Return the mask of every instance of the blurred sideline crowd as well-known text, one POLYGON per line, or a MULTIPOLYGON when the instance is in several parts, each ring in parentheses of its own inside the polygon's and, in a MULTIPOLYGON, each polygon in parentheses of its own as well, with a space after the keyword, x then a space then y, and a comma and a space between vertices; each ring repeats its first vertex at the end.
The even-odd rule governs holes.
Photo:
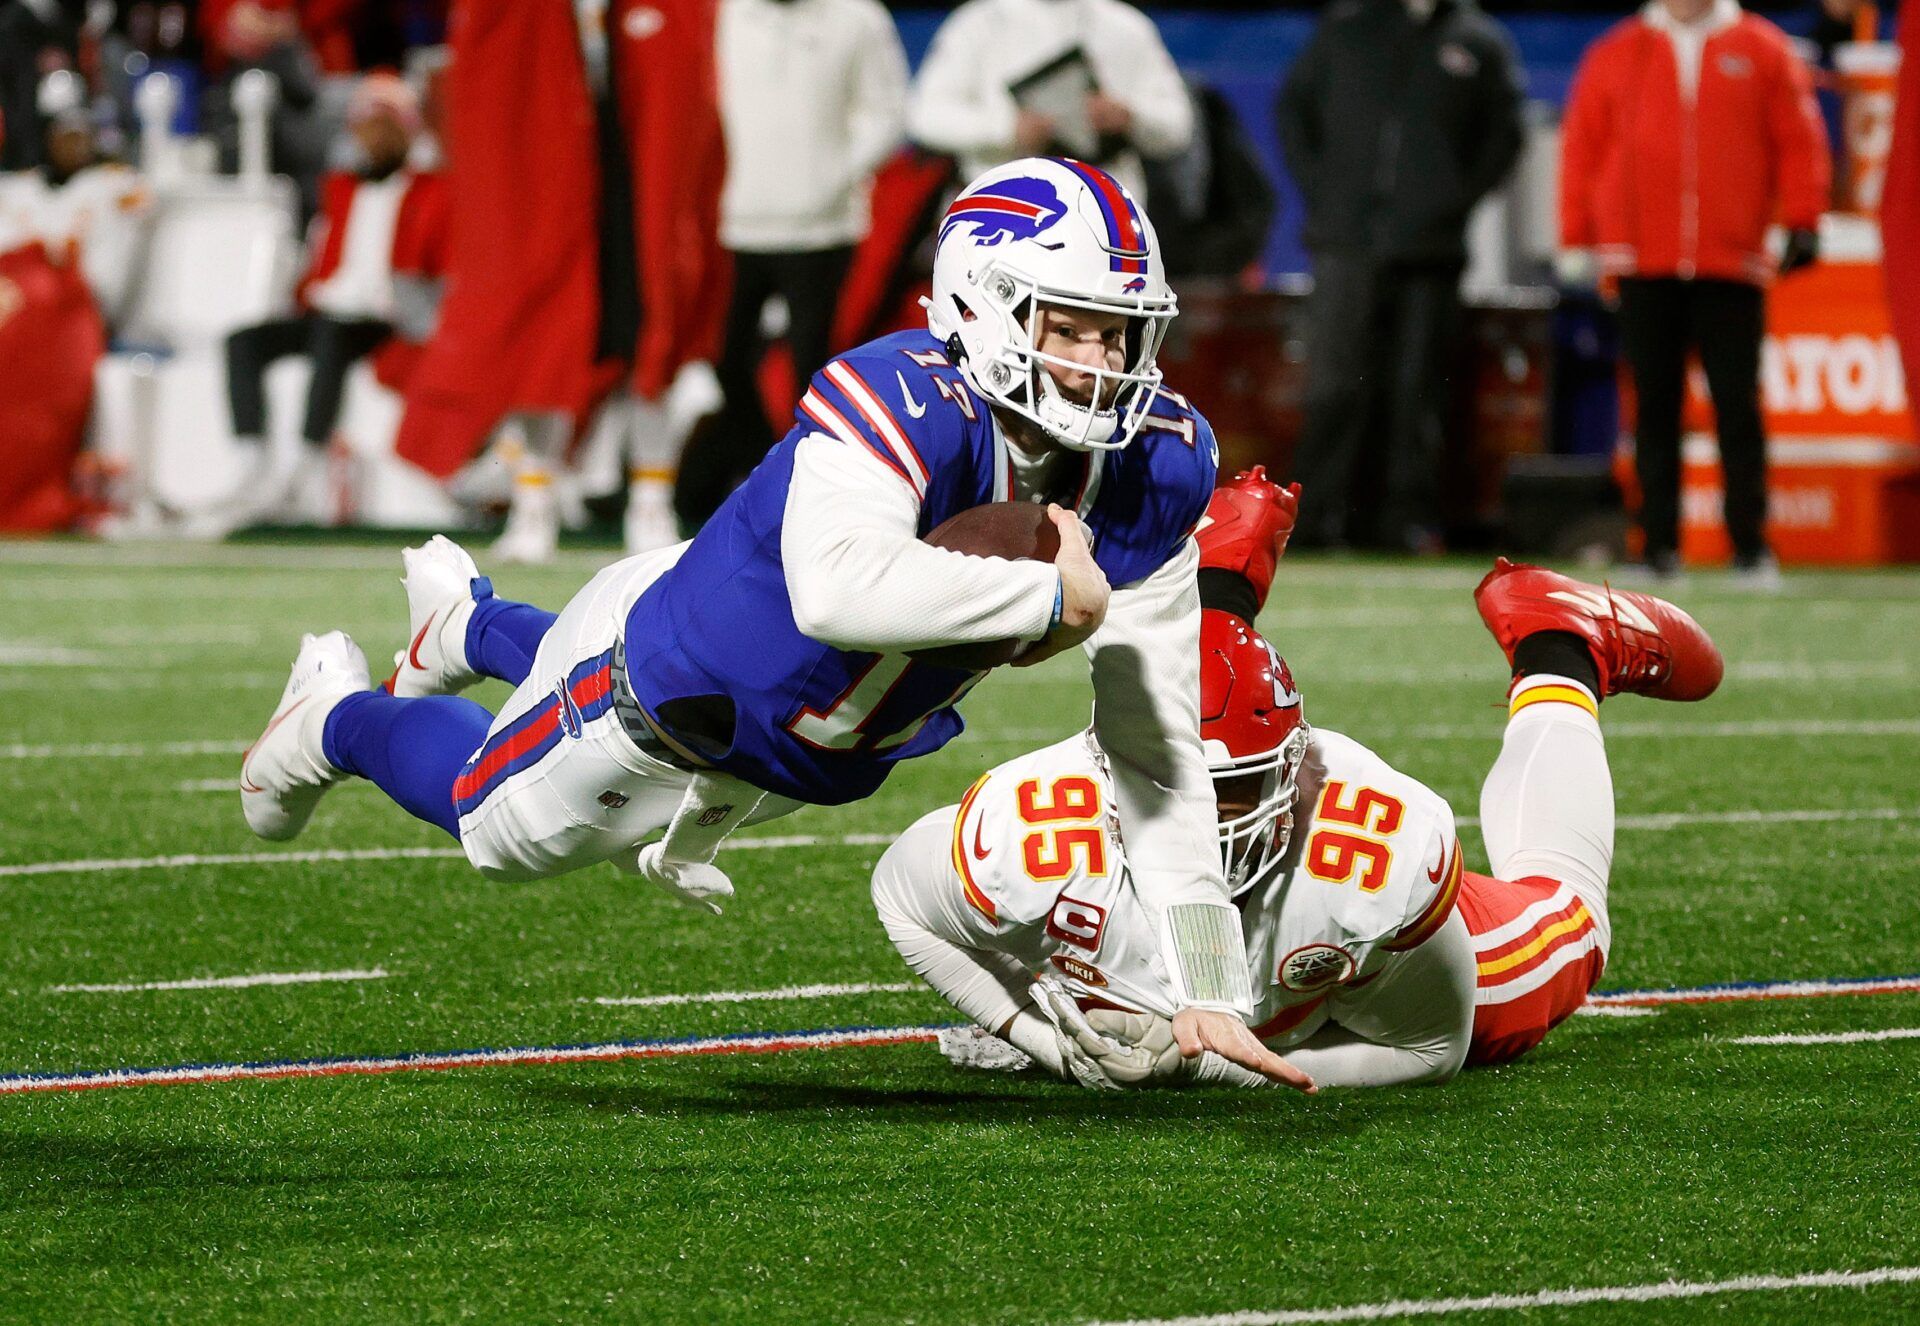
MULTIPOLYGON (((1305 289, 1265 266, 1275 224, 1299 226, 1312 278, 1286 340, 1305 377, 1290 455, 1254 456, 1307 486, 1298 543, 1438 552, 1467 268, 1477 207, 1512 183, 1539 130, 1514 40, 1470 0, 1344 0, 1327 8, 1280 79, 1270 112, 1291 190, 1283 191, 1230 99, 1177 66, 1152 18, 1120 0, 967 0, 945 17, 912 74, 893 14, 869 0, 0 0, 0 527, 216 537, 259 523, 474 524, 506 514, 496 558, 541 561, 568 526, 619 518, 632 551, 672 543, 704 521, 784 431, 804 383, 841 347, 919 320, 934 218, 966 178, 1014 156, 1057 153, 1102 164, 1144 201, 1182 294, 1305 289)), ((1759 581, 1771 577, 1760 353, 1768 288, 1818 260, 1842 125, 1814 92, 1836 49, 1877 44, 1874 13, 1852 0, 1825 0, 1796 38, 1732 0, 1650 0, 1584 49, 1559 123, 1553 270, 1563 303, 1598 308, 1633 383, 1640 556, 1655 575, 1678 567, 1683 405, 1691 355, 1712 398, 1735 568, 1759 581)), ((1895 161, 1888 188, 1898 196, 1915 167, 1895 161)))

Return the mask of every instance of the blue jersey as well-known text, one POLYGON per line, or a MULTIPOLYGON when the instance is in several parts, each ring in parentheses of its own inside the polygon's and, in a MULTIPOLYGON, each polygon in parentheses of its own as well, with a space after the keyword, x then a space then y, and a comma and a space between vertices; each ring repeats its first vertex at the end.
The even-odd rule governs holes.
MULTIPOLYGON (((816 432, 869 450, 919 494, 921 536, 961 510, 1011 497, 1009 466, 984 399, 973 391, 930 332, 897 333, 848 352, 815 375, 796 412, 796 425, 699 533, 677 564, 644 592, 628 615, 625 640, 630 681, 637 698, 661 724, 721 769, 768 791, 815 804, 839 804, 870 796, 899 761, 936 751, 963 729, 954 705, 979 675, 895 655, 841 651, 805 636, 795 625, 782 563, 781 534, 795 451, 802 438, 816 432)), ((1163 392, 1139 435, 1122 451, 1085 453, 1072 488, 1059 500, 1076 506, 1092 537, 1095 559, 1116 587, 1146 578, 1177 552, 1204 512, 1217 468, 1217 447, 1207 422, 1182 399, 1163 392)))

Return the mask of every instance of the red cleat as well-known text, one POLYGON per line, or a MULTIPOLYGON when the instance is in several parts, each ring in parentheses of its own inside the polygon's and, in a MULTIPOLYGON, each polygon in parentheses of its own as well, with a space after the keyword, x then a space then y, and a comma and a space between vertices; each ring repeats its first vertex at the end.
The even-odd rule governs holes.
POLYGON ((1263 466, 1255 466, 1216 487, 1197 532, 1202 568, 1224 569, 1244 576, 1253 588, 1257 607, 1264 607, 1277 561, 1283 552, 1297 517, 1300 486, 1297 482, 1284 488, 1268 479, 1263 466))
POLYGON ((1628 692, 1675 701, 1704 700, 1717 688, 1725 671, 1722 656, 1705 631, 1685 611, 1655 596, 1591 584, 1533 565, 1514 564, 1501 557, 1475 590, 1475 601, 1482 618, 1511 662, 1519 641, 1542 630, 1565 632, 1581 638, 1590 650, 1601 679, 1602 697, 1628 692))

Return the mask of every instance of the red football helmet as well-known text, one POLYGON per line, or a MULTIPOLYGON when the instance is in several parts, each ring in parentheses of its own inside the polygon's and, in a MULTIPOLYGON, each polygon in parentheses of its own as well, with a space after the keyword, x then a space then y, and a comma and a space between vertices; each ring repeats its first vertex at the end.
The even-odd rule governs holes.
POLYGON ((1305 753, 1310 730, 1288 666, 1272 645, 1235 614, 1211 609, 1202 611, 1200 635, 1201 736, 1219 807, 1219 835, 1224 873, 1235 898, 1264 880, 1279 864, 1290 838, 1298 772, 1305 753))

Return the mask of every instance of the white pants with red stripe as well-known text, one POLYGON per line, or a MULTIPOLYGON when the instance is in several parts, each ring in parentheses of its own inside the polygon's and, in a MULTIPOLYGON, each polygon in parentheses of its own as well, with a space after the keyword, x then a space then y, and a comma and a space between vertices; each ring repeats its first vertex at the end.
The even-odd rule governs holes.
POLYGON ((1608 896, 1615 818, 1612 782, 1598 719, 1589 696, 1584 704, 1545 697, 1572 689, 1560 678, 1528 678, 1517 690, 1502 749, 1481 790, 1481 826, 1495 878, 1467 874, 1459 904, 1473 937, 1477 967, 1476 1018, 1470 1063, 1499 1062, 1522 1054, 1581 1003, 1603 969, 1611 939, 1608 896), (1536 703, 1520 703, 1537 688, 1536 703))
MULTIPOLYGON (((531 670, 496 716, 487 738, 455 786, 463 848, 472 864, 492 879, 517 880, 549 877, 608 860, 631 868, 635 848, 673 822, 696 776, 646 755, 628 739, 611 705, 608 674, 611 651, 638 596, 679 559, 684 544, 619 561, 599 573, 567 604, 540 643, 531 670)), ((740 785, 736 801, 750 824, 789 812, 797 803, 740 785)), ((733 782, 709 773, 702 783, 733 782)))

